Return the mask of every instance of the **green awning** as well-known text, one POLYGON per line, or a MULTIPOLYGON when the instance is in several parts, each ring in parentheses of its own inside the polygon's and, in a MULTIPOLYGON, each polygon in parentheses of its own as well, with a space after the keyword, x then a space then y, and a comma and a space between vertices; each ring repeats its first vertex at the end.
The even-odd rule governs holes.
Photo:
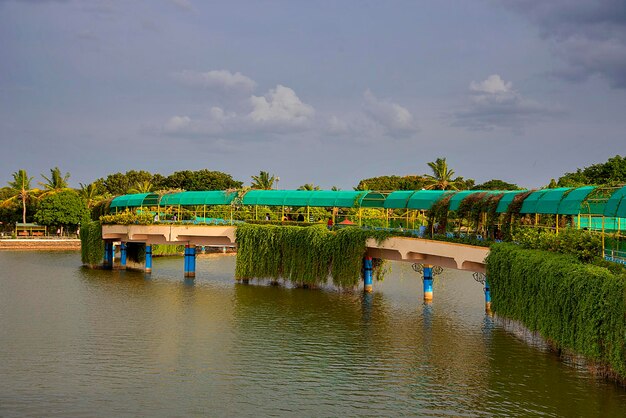
POLYGON ((162 196, 160 203, 161 206, 177 206, 216 205, 229 205, 236 196, 236 192, 216 191, 184 191, 186 192, 173 193, 162 196))
POLYGON ((536 204, 535 213, 542 214, 557 214, 559 205, 564 196, 572 188, 554 188, 552 189, 545 189, 545 193, 541 195, 536 204))
POLYGON ((575 189, 568 193, 560 202, 558 208, 557 213, 563 215, 576 215, 581 213, 581 205, 588 195, 594 190, 595 186, 583 186, 575 189))
POLYGON ((421 190, 415 192, 409 199, 407 204, 407 208, 411 209, 422 210, 430 210, 434 203, 446 196, 454 192, 451 191, 434 190, 421 190))
POLYGON ((352 207, 383 207, 385 197, 382 193, 362 191, 307 191, 285 190, 251 190, 244 195, 243 201, 243 205, 280 206, 302 207, 306 206, 315 207, 343 207, 347 208, 352 207))
POLYGON ((549 191, 549 189, 542 189, 533 192, 525 198, 519 213, 530 214, 536 213, 537 205, 538 201, 543 195, 549 191))
POLYGON ((393 209, 403 209, 407 208, 407 205, 410 198, 416 191, 411 190, 407 191, 395 191, 389 194, 386 199, 384 203, 384 208, 393 209))
POLYGON ((462 201, 468 196, 477 193, 484 193, 487 191, 481 190, 467 190, 461 191, 455 193, 450 200, 449 207, 449 211, 454 211, 458 210, 462 201))
POLYGON ((156 206, 158 202, 158 194, 154 193, 142 193, 140 194, 132 194, 119 196, 114 198, 110 204, 110 208, 120 208, 137 207, 152 206, 156 206))
POLYGON ((626 195, 626 185, 614 192, 606 203, 603 214, 610 217, 619 216, 619 217, 626 216, 623 211, 626 210, 626 206, 624 206, 623 202, 626 195), (620 206, 624 207, 620 212, 620 206))
POLYGON ((519 191, 504 191, 502 196, 499 201, 496 210, 497 213, 503 213, 507 212, 509 206, 517 195, 522 193, 526 193, 528 190, 523 190, 519 191))

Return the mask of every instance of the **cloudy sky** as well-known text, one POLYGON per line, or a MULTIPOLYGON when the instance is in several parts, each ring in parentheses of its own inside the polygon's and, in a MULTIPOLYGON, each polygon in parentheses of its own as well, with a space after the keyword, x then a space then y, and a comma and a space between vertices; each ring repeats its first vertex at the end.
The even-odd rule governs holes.
POLYGON ((360 179, 380 175, 407 175, 428 173, 427 162, 445 156, 456 174, 482 182, 495 177, 529 187, 538 187, 567 172, 626 153, 626 2, 622 0, 574 0, 292 1, 202 1, 198 0, 76 1, 0 0, 0 184, 6 184, 14 171, 24 168, 35 178, 56 165, 70 174, 73 187, 117 171, 140 169, 167 174, 177 170, 205 168, 224 171, 245 182, 262 169, 280 177, 279 188, 295 188, 305 183, 351 189, 360 179))

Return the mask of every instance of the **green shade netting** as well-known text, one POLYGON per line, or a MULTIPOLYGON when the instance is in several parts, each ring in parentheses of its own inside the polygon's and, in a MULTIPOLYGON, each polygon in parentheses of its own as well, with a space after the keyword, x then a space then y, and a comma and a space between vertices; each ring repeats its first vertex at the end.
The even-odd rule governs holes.
POLYGON ((393 209, 403 209, 407 208, 407 205, 410 198, 417 191, 411 190, 406 191, 395 191, 389 194, 386 199, 384 203, 384 208, 393 209))
POLYGON ((505 213, 516 195, 527 192, 527 190, 523 190, 519 191, 504 191, 502 197, 499 201, 496 210, 497 213, 505 213))
POLYGON ((119 196, 113 199, 110 205, 110 208, 122 208, 131 207, 152 206, 156 206, 158 203, 158 195, 155 193, 142 193, 140 194, 132 194, 119 196))
POLYGON ((571 190, 571 188, 556 188, 552 189, 545 189, 545 192, 541 195, 537 201, 534 213, 543 214, 557 214, 558 212, 559 205, 561 201, 567 192, 571 190))
POLYGON ((433 190, 421 190, 415 192, 409 199, 407 204, 407 208, 411 209, 422 210, 429 210, 433 205, 436 202, 440 199, 454 192, 451 191, 433 190))
POLYGON ((619 217, 626 216, 626 206, 624 203, 624 197, 626 197, 626 185, 614 192, 606 203, 605 207, 603 212, 604 216, 621 216, 619 217))
POLYGON ((583 186, 575 189, 568 193, 560 202, 558 206, 557 213, 563 215, 578 215, 581 211, 581 205, 588 195, 594 190, 595 186, 583 186))
POLYGON ((230 205, 230 204, 236 196, 236 192, 216 191, 188 191, 176 193, 168 194, 161 197, 160 205, 165 206, 175 206, 179 205, 184 206, 207 205, 230 205))

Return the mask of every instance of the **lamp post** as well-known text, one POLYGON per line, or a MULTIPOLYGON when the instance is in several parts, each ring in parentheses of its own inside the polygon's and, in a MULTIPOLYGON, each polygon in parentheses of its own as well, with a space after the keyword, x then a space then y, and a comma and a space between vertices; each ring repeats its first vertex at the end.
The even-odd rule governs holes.
POLYGON ((276 176, 278 177, 275 177, 276 186, 276 190, 278 190, 278 184, 280 180, 280 177, 276 176))

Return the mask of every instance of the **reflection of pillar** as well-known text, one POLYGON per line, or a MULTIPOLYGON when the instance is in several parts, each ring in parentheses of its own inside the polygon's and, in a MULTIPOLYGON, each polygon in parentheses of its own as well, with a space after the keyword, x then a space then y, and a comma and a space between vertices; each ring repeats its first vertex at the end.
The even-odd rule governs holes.
POLYGON ((364 291, 367 292, 372 292, 373 290, 372 279, 372 257, 365 257, 363 261, 364 277, 364 291))
POLYGON ((490 314, 491 312, 491 299, 489 283, 486 276, 485 277, 484 287, 485 299, 485 308, 487 313, 490 314))
POLYGON ((146 244, 145 249, 145 273, 150 274, 152 269, 152 249, 151 245, 146 244))
POLYGON ((424 301, 428 303, 432 301, 433 297, 433 282, 432 269, 432 265, 423 265, 423 279, 424 301))
POLYGON ((184 273, 184 277, 193 278, 195 277, 196 265, 196 258, 195 260, 196 253, 195 246, 187 244, 185 247, 185 253, 184 260, 185 258, 184 273))
POLYGON ((114 245, 110 242, 105 242, 104 266, 104 268, 111 269, 113 265, 114 250, 114 245))
POLYGON ((126 269, 127 253, 127 247, 126 243, 122 242, 120 246, 120 269, 126 269))

